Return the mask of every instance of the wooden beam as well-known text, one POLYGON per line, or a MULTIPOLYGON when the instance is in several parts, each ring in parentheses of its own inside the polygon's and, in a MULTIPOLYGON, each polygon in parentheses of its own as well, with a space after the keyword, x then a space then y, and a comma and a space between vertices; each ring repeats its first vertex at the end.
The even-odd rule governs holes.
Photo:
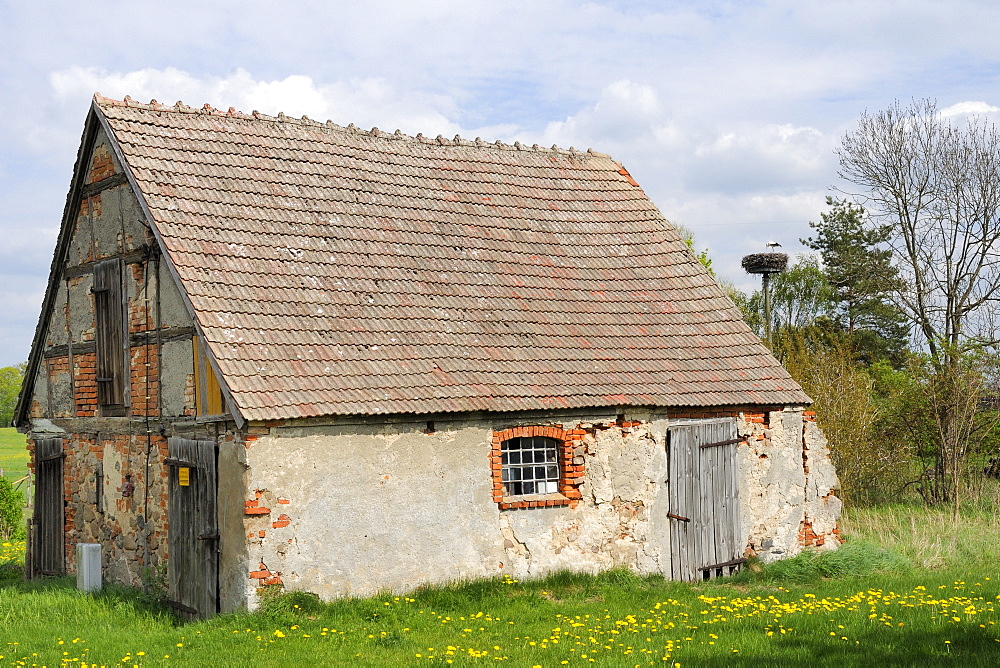
POLYGON ((128 182, 126 175, 122 172, 113 175, 94 183, 84 185, 82 189, 82 197, 89 197, 107 190, 124 184, 128 182))

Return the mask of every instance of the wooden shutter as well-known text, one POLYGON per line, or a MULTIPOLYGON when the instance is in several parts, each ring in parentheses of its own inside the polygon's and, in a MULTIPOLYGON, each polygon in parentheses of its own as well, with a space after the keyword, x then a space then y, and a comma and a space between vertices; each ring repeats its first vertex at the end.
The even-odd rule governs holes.
POLYGON ((61 575, 64 571, 64 532, 63 441, 59 439, 39 439, 35 445, 36 483, 34 506, 32 541, 32 575, 61 575))
POLYGON ((198 416, 213 416, 222 414, 224 405, 221 387, 205 352, 204 346, 199 337, 195 336, 193 341, 196 400, 196 411, 198 416))
POLYGON ((110 259, 95 264, 93 289, 96 321, 97 382, 98 402, 103 415, 120 416, 125 414, 126 349, 124 345, 125 333, 124 306, 122 296, 122 274, 120 259, 110 259))

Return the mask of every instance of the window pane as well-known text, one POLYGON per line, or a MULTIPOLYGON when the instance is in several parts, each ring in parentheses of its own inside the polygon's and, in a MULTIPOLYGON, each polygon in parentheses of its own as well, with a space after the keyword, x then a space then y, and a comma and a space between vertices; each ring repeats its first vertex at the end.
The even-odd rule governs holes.
POLYGON ((502 462, 502 478, 505 495, 509 496, 557 493, 560 471, 558 463, 559 441, 551 438, 538 436, 511 439, 501 444, 502 462))

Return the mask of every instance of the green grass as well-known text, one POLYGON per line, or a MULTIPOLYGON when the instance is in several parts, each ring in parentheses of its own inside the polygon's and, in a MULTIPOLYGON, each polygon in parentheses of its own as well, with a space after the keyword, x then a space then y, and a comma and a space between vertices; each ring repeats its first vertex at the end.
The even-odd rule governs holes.
POLYGON ((9 428, 0 428, 0 468, 3 472, 3 475, 12 481, 16 481, 27 473, 28 456, 25 436, 10 426, 9 428))
POLYGON ((438 664, 537 666, 579 665, 630 666, 678 662, 682 665, 784 666, 789 665, 931 665, 992 666, 1000 663, 1000 579, 996 522, 983 508, 950 525, 945 512, 900 507, 850 512, 844 521, 852 539, 839 551, 805 555, 761 568, 758 564, 733 579, 688 585, 614 570, 597 576, 562 573, 528 583, 499 579, 420 589, 405 596, 390 595, 325 603, 304 592, 272 597, 258 613, 228 615, 204 622, 182 624, 135 591, 112 588, 94 596, 75 592, 69 579, 28 582, 0 579, 0 664, 82 662, 104 665, 158 665, 176 662, 231 666, 438 664))

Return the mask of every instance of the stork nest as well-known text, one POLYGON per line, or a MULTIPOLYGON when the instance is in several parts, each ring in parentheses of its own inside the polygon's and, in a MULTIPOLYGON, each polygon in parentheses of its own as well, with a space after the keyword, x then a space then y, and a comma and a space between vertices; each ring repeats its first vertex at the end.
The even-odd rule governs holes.
POLYGON ((786 270, 788 262, 788 255, 784 253, 771 252, 751 254, 743 257, 741 263, 743 268, 749 273, 755 274, 776 273, 780 273, 786 270))

